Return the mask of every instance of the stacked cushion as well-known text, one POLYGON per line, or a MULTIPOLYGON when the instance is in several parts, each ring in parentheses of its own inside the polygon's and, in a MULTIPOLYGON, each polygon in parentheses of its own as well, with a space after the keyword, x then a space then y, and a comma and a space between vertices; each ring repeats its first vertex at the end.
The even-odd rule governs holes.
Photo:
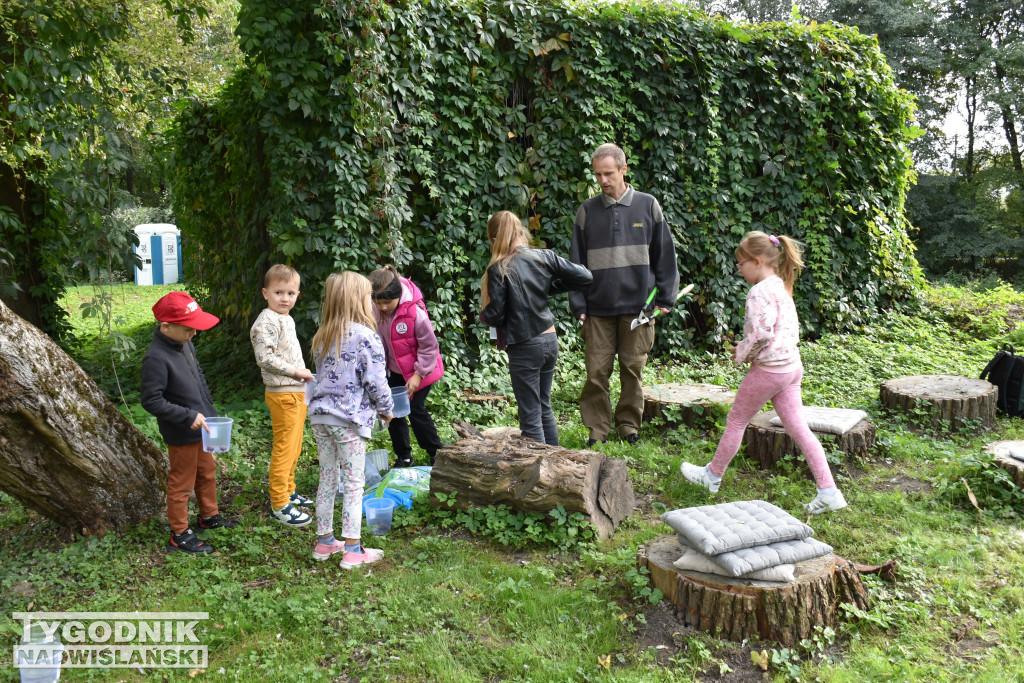
MULTIPOLYGON (((701 565, 720 575, 765 580, 792 580, 761 578, 767 575, 752 576, 756 572, 783 566, 775 573, 783 577, 792 573, 786 566, 832 553, 832 547, 811 538, 814 530, 783 510, 765 501, 738 501, 728 503, 675 510, 664 513, 660 518, 677 533, 685 554, 678 560, 688 566, 703 562, 692 553, 699 553, 710 563, 701 565)), ((706 571, 693 566, 694 571, 706 571)))

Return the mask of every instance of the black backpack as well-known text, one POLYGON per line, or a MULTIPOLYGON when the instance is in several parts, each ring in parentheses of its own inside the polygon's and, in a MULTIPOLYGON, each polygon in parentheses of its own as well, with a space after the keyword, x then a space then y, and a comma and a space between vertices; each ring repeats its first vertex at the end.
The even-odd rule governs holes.
POLYGON ((1024 383, 1024 357, 1015 355, 1013 346, 1005 343, 1003 347, 987 365, 980 375, 981 379, 986 379, 998 388, 998 398, 997 405, 998 409, 1010 417, 1021 417, 1024 413, 1024 393, 1021 388, 1024 383))

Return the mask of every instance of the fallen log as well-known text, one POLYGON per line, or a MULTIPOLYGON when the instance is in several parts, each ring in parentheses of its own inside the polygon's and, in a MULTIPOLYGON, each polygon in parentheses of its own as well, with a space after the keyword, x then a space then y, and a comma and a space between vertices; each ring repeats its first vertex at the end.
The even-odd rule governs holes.
POLYGON ((956 375, 915 375, 887 380, 880 385, 880 402, 885 408, 906 414, 909 422, 915 431, 930 429, 941 432, 947 428, 956 429, 969 426, 978 429, 990 430, 996 425, 998 388, 986 380, 956 375))
POLYGON ((165 513, 167 455, 129 422, 105 396, 89 376, 43 332, 24 321, 0 301, 0 490, 57 523, 68 538, 78 533, 102 536, 109 530, 120 530, 165 513))
MULTIPOLYGON (((800 451, 794 439, 780 426, 771 425, 769 421, 777 415, 774 410, 757 414, 747 426, 744 436, 744 441, 747 445, 746 453, 753 460, 759 463, 763 469, 774 468, 787 455, 801 456, 800 451)), ((813 432, 825 448, 832 444, 839 450, 849 455, 866 456, 875 443, 876 427, 866 420, 862 420, 856 425, 842 435, 820 432, 813 432)))
POLYGON ((775 641, 785 646, 792 646, 813 635, 816 626, 836 628, 839 618, 839 603, 850 603, 863 610, 870 609, 870 601, 854 566, 846 560, 831 554, 796 564, 795 582, 787 583, 749 580, 675 569, 673 563, 683 553, 675 533, 650 540, 638 548, 638 565, 650 572, 652 582, 676 608, 676 614, 682 624, 729 640, 762 639, 775 641))
POLYGON ((431 473, 430 498, 433 505, 443 505, 433 494, 455 495, 455 507, 464 509, 504 504, 516 510, 547 513, 560 505, 568 512, 580 512, 592 523, 599 538, 609 538, 620 522, 632 513, 635 503, 634 490, 624 461, 591 450, 577 451, 547 445, 509 433, 496 437, 485 437, 471 425, 456 423, 456 431, 464 438, 439 450, 431 473))

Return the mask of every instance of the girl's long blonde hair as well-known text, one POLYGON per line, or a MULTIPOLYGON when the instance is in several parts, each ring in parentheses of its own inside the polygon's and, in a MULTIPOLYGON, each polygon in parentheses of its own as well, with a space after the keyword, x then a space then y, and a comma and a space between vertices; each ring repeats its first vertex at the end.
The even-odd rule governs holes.
MULTIPOLYGON (((521 220, 512 212, 504 210, 494 213, 487 222, 487 231, 491 246, 491 258, 487 269, 496 264, 500 276, 504 278, 509 272, 509 262, 519 247, 529 246, 529 236, 521 220)), ((481 310, 489 304, 490 300, 488 289, 488 274, 486 270, 481 280, 481 310)))
POLYGON ((356 272, 346 271, 330 275, 325 284, 323 301, 321 307, 321 323, 312 340, 312 348, 315 360, 319 360, 328 352, 342 342, 351 323, 360 323, 374 330, 376 325, 372 310, 370 280, 356 272))
POLYGON ((803 246, 800 242, 783 235, 777 236, 769 235, 760 231, 752 231, 747 233, 740 243, 736 250, 736 257, 740 260, 747 258, 759 258, 772 265, 775 271, 783 281, 790 296, 792 296, 794 283, 804 265, 801 255, 803 246))

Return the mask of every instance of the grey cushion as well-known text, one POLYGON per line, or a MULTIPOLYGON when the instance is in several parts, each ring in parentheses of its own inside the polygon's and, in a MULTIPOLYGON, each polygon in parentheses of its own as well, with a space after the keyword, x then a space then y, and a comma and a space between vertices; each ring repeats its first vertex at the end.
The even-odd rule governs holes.
MULTIPOLYGON (((726 576, 739 577, 760 570, 785 564, 793 564, 832 553, 832 547, 813 538, 783 541, 755 547, 745 548, 708 557, 707 558, 722 568, 726 576)), ((685 539, 680 538, 681 545, 686 545, 685 539)))
MULTIPOLYGON (((868 415, 864 410, 818 407, 804 407, 801 414, 811 430, 820 433, 830 433, 841 435, 853 428, 861 421, 867 419, 868 415)), ((772 426, 781 427, 782 423, 781 418, 777 415, 769 421, 772 426)))
POLYGON ((1018 447, 1012 447, 1008 449, 1008 454, 1010 457, 1022 462, 1024 462, 1024 448, 1018 447))
POLYGON ((804 539, 813 535, 813 529, 783 510, 765 501, 742 501, 674 510, 661 514, 661 519, 679 534, 681 542, 710 556, 741 549, 783 541, 804 539))
MULTIPOLYGON (((682 546, 682 556, 672 564, 678 569, 685 571, 695 571, 710 574, 725 576, 733 576, 709 557, 692 548, 682 546)), ((784 582, 793 582, 795 578, 795 564, 781 564, 752 572, 739 578, 763 581, 784 582)))

